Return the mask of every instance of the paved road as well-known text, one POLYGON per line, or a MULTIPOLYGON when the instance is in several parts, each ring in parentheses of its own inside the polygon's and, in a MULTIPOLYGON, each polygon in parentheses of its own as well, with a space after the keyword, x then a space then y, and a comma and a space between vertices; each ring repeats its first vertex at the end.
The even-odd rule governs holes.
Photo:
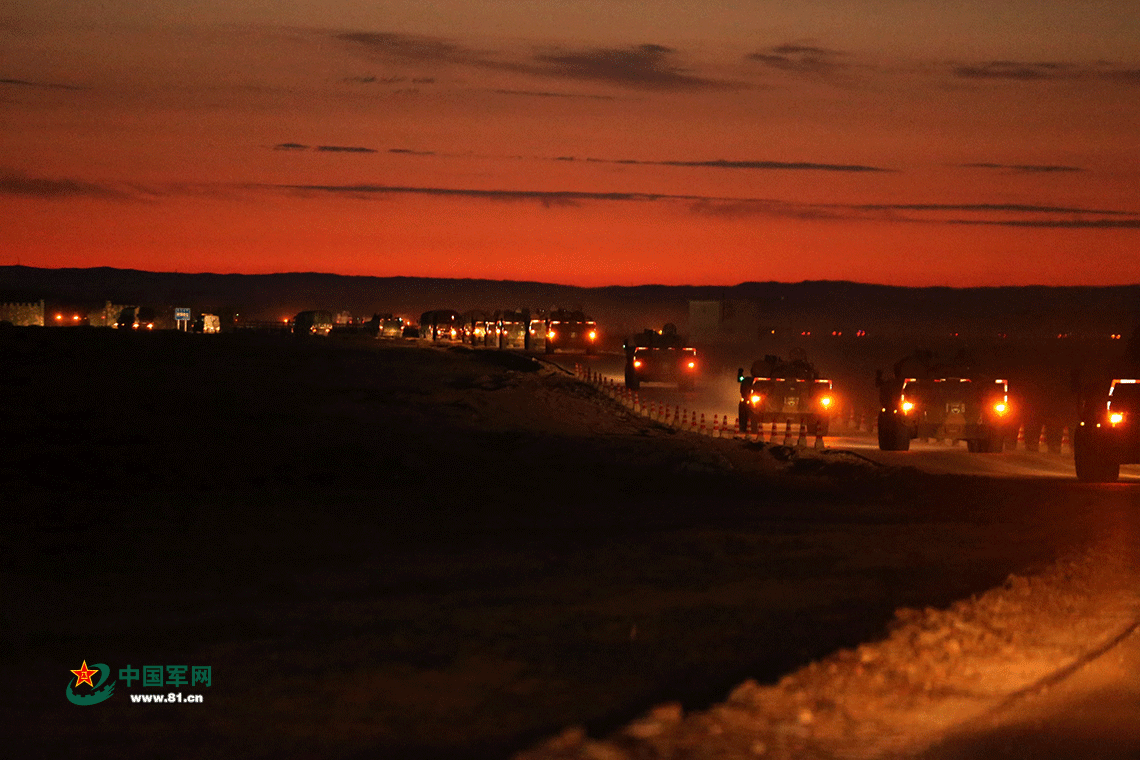
MULTIPOLYGON (((970 454, 963 443, 956 446, 943 442, 913 441, 909 452, 883 452, 878 449, 877 440, 870 432, 871 421, 864 418, 860 430, 858 421, 853 429, 847 420, 834 424, 830 435, 823 440, 827 449, 846 450, 885 465, 915 467, 925 472, 1015 478, 1076 479, 1071 454, 1015 449, 996 454, 970 454)), ((704 416, 710 430, 716 419, 730 427, 735 423, 739 398, 738 386, 732 376, 707 377, 692 391, 680 391, 673 383, 643 383, 638 393, 639 402, 644 405, 653 404, 687 415, 704 416)), ((585 366, 620 388, 624 388, 624 355, 604 354, 589 357, 573 354, 557 354, 555 360, 569 371, 574 371, 575 365, 585 366)), ((1121 472, 1121 482, 1140 482, 1140 466, 1123 466, 1121 472)), ((775 439, 778 443, 783 441, 784 431, 778 430, 775 439)), ((771 430, 764 430, 763 440, 772 440, 771 430)))

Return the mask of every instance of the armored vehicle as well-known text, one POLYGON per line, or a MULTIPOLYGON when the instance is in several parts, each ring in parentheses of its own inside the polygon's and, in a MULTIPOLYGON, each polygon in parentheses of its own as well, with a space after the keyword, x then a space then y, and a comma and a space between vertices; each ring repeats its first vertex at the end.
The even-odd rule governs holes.
POLYGON ((743 368, 738 370, 738 380, 740 384, 739 429, 745 433, 767 423, 805 425, 808 433, 814 436, 828 435, 830 416, 834 408, 833 385, 831 380, 820 376, 813 364, 809 363, 802 349, 794 349, 787 360, 774 355, 767 355, 751 364, 750 375, 745 375, 743 368))
POLYGON ((531 346, 531 338, 530 327, 531 319, 529 309, 521 309, 519 310, 501 310, 496 313, 496 321, 497 344, 500 349, 513 348, 529 350, 531 346))
POLYGON ((420 317, 420 337, 434 341, 448 341, 453 342, 462 340, 461 323, 461 316, 457 311, 449 309, 440 309, 426 312, 420 317))
POLYGON ((697 351, 678 333, 675 325, 668 323, 659 331, 648 329, 625 340, 626 363, 625 368, 625 384, 628 389, 637 390, 643 382, 675 382, 680 390, 690 390, 695 386, 698 375, 697 351))
POLYGON ((1087 482, 1116 482, 1119 478, 1121 464, 1140 464, 1140 378, 1113 378, 1106 393, 1089 395, 1081 405, 1079 422, 1074 435, 1073 450, 1077 479, 1087 482))
POLYGON ((316 336, 327 337, 332 330, 334 322, 332 312, 323 310, 311 310, 298 313, 293 319, 293 335, 298 336, 316 336))
POLYGON ((582 350, 587 354, 595 354, 599 336, 596 322, 588 317, 581 311, 561 309, 556 309, 551 311, 546 320, 546 332, 545 353, 551 354, 558 350, 582 350))
POLYGON ((974 376, 962 363, 935 364, 931 353, 917 352, 896 362, 894 379, 884 379, 880 370, 877 376, 881 406, 877 420, 879 449, 885 451, 908 451, 912 439, 925 438, 966 442, 968 451, 975 453, 1000 452, 1009 436, 1012 418, 1007 379, 974 376))

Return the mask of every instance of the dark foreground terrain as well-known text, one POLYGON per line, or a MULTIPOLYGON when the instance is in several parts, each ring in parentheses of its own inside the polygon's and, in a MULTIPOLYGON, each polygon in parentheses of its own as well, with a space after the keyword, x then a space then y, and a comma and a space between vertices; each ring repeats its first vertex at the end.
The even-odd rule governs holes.
POLYGON ((118 334, 113 331, 19 328, 0 331, 1 633, 5 677, 2 742, 20 757, 506 757, 574 724, 604 735, 661 701, 678 701, 687 711, 713 705, 746 678, 765 685, 836 650, 885 637, 899 608, 942 608, 1106 539, 1137 547, 1138 498, 1127 486, 1097 489, 1066 482, 958 478, 879 468, 844 454, 805 456, 777 447, 677 433, 629 412, 557 366, 518 354, 351 340, 302 341, 259 335, 118 334), (108 664, 113 681, 123 667, 209 665, 211 686, 124 684, 102 704, 74 706, 65 695, 81 662, 108 664), (130 695, 204 694, 203 704, 133 704, 130 695))

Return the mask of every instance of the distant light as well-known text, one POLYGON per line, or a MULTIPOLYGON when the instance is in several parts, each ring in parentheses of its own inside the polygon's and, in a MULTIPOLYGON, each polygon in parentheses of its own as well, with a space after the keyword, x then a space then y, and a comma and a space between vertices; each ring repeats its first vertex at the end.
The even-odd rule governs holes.
POLYGON ((904 413, 908 413, 910 411, 914 408, 914 404, 908 401, 904 401, 901 406, 904 413))
POLYGON ((995 404, 994 408, 996 412, 1000 415, 1005 414, 1008 408, 1006 404, 1000 402, 995 404))
POLYGON ((1110 413, 1109 420, 1111 424, 1116 425, 1120 424, 1123 420, 1125 416, 1121 413, 1117 412, 1118 413, 1110 413))

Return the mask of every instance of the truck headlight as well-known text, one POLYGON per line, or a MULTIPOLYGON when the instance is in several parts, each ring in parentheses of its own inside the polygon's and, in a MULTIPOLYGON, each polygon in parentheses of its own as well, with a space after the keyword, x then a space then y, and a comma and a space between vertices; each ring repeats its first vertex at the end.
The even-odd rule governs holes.
POLYGON ((1109 414, 1109 422, 1113 425, 1118 425, 1123 422, 1124 418, 1123 413, 1117 412, 1109 414))

